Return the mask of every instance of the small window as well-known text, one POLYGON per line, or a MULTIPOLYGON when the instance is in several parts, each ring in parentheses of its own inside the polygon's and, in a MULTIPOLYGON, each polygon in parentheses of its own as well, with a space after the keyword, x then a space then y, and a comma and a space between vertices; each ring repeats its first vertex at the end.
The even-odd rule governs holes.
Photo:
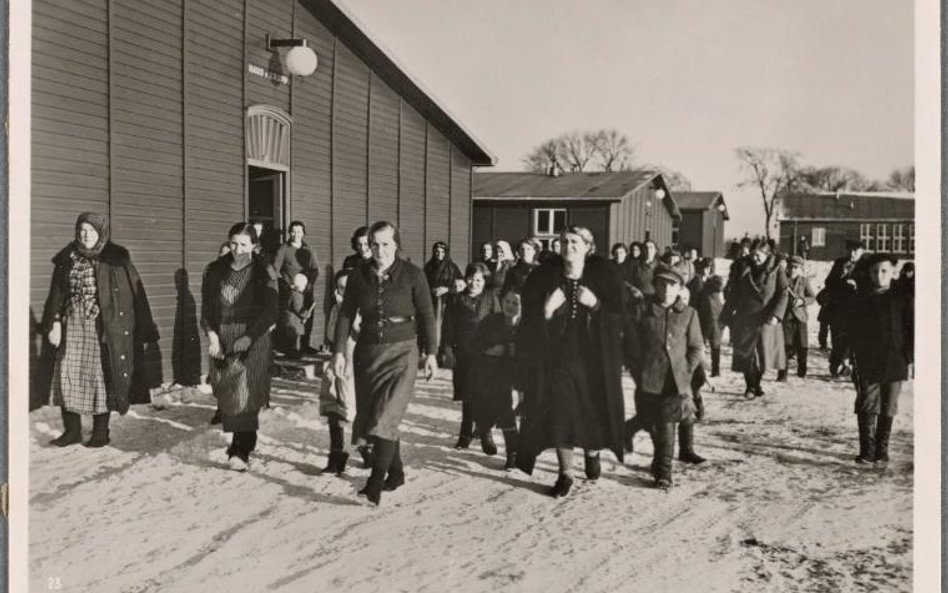
POLYGON ((914 224, 909 224, 909 245, 908 249, 910 254, 915 254, 915 229, 914 224))
POLYGON ((534 209, 534 224, 533 233, 544 249, 548 249, 551 241, 559 235, 562 230, 566 227, 567 214, 566 209, 534 209))
POLYGON ((825 247, 825 227, 813 227, 811 230, 811 247, 825 247))
POLYGON ((867 251, 874 251, 873 230, 873 225, 868 223, 860 224, 860 238, 867 251))
POLYGON ((680 221, 674 221, 673 223, 671 239, 671 245, 673 249, 679 249, 680 233, 680 221))
POLYGON ((888 225, 883 223, 877 224, 877 251, 882 252, 887 252, 889 249, 889 244, 888 225))
POLYGON ((892 227, 892 251, 895 253, 905 253, 905 248, 904 225, 900 224, 894 224, 892 227))

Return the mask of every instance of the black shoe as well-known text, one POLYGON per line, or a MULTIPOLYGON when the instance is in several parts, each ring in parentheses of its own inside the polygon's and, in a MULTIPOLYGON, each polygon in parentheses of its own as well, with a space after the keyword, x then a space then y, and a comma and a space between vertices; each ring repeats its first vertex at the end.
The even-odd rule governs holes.
POLYGON ((371 469, 374 463, 374 456, 371 447, 364 445, 357 448, 362 458, 363 463, 363 467, 367 469, 371 469))
POLYGON ((93 431, 90 439, 84 446, 91 448, 98 448, 110 444, 109 433, 109 424, 110 412, 93 415, 93 431))
POLYGON ((471 443, 472 437, 463 435, 459 436, 458 440, 454 447, 457 450, 461 450, 468 449, 471 443))
POLYGON ((330 451, 328 457, 327 466, 320 472, 323 474, 337 473, 338 467, 339 455, 340 451, 330 451))
POLYGON ((63 407, 61 407, 61 413, 64 431, 64 433, 49 443, 58 447, 63 447, 82 442, 81 425, 81 416, 77 413, 68 411, 63 407))
POLYGON ((508 451, 506 455, 505 471, 512 471, 516 469, 516 451, 508 451))
POLYGON ((85 444, 86 447, 91 448, 97 448, 106 446, 110 443, 109 432, 110 431, 107 430, 93 433, 90 439, 85 444))
POLYGON ((764 390, 759 385, 754 388, 753 392, 755 397, 763 397, 765 394, 764 390))
POLYGON ((626 453, 633 453, 633 439, 634 435, 631 424, 630 425, 631 421, 626 421, 624 425, 624 448, 626 453))
POLYGON ((396 473, 390 471, 384 482, 384 491, 393 491, 405 484, 405 473, 402 471, 396 473))
POLYGON ((83 442, 81 432, 73 432, 67 431, 49 443, 55 446, 63 447, 83 442))
POLYGON ((787 382, 788 380, 788 375, 786 370, 778 370, 776 381, 779 382, 787 382))
POLYGON ((661 478, 656 478, 654 485, 655 487, 666 491, 670 489, 673 485, 672 479, 663 477, 661 478))
POLYGON ((349 454, 344 451, 340 451, 337 456, 336 463, 335 472, 337 476, 342 476, 345 472, 347 462, 349 458, 349 454))
POLYGON ((569 492, 573 484, 573 480, 569 475, 563 474, 559 474, 557 481, 551 489, 550 493, 554 498, 565 497, 569 492))
POLYGON ((491 456, 495 455, 498 451, 497 447, 490 433, 486 433, 481 436, 481 445, 483 452, 487 455, 491 456))
POLYGON ((700 456, 693 451, 683 451, 679 453, 679 460, 683 462, 697 465, 703 463, 707 460, 700 456))
POLYGON ((358 495, 366 497, 370 502, 377 506, 380 504, 381 494, 384 488, 384 481, 369 478, 364 488, 358 492, 358 495))
POLYGON ((601 470, 600 455, 584 455, 585 467, 585 474, 588 480, 595 481, 601 476, 601 470))
POLYGON ((217 409, 211 419, 209 424, 213 425, 222 424, 222 414, 220 409, 217 409))

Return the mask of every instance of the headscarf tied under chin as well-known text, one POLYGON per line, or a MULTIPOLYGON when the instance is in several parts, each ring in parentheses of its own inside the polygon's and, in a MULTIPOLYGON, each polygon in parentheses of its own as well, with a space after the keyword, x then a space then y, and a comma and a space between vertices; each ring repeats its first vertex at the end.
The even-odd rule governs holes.
POLYGON ((456 267, 450 256, 449 246, 444 241, 437 241, 432 246, 432 253, 431 257, 424 267, 424 271, 429 285, 432 289, 443 286, 451 288, 453 281, 461 274, 455 271, 456 267), (435 252, 439 247, 443 249, 445 253, 444 259, 439 261, 435 256, 435 252))
POLYGON ((97 258, 108 241, 110 236, 108 218, 104 215, 92 212, 83 212, 78 218, 75 227, 75 238, 74 245, 78 254, 88 259, 93 259, 97 258), (80 226, 84 223, 91 225, 97 232, 99 236, 98 240, 94 247, 90 249, 86 248, 79 239, 80 226))

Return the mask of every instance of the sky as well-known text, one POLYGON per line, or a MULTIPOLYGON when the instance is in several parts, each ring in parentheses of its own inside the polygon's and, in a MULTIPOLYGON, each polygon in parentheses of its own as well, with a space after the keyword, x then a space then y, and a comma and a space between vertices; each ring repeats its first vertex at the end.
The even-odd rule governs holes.
POLYGON ((580 2, 560 0, 398 0, 341 0, 370 33, 470 131, 499 158, 495 171, 523 170, 523 158, 535 145, 564 132, 614 128, 627 135, 636 147, 636 164, 657 164, 682 172, 697 190, 722 190, 731 214, 726 236, 763 233, 763 210, 759 194, 737 187, 743 178, 733 149, 745 145, 797 150, 805 164, 849 166, 874 179, 884 179, 892 169, 913 164, 914 89, 913 14, 910 0, 587 0, 580 2))

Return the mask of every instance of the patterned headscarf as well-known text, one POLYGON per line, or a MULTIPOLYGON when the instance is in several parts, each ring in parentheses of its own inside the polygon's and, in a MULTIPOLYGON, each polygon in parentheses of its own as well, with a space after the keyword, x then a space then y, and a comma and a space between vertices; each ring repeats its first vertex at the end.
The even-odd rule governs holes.
POLYGON ((110 237, 108 218, 104 215, 92 212, 83 212, 78 218, 75 227, 75 239, 74 243, 76 251, 82 256, 88 259, 94 259, 98 257, 110 237), (87 223, 93 227, 97 232, 99 236, 98 241, 92 249, 87 249, 82 243, 79 238, 79 234, 80 228, 83 223, 87 223))

